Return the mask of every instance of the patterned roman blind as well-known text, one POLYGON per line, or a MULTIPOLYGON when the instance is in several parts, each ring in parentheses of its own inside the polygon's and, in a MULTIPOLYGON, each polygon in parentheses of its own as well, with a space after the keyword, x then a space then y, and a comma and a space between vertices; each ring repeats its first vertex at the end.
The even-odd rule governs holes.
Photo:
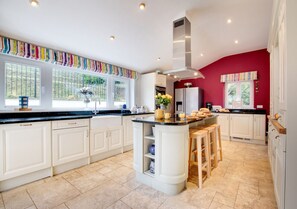
POLYGON ((221 82, 229 82, 244 81, 248 81, 257 80, 257 71, 251 71, 249 72, 244 72, 240 73, 230 74, 221 75, 221 82))
POLYGON ((94 60, 86 58, 80 56, 43 47, 24 42, 1 36, 0 37, 0 53, 7 54, 15 56, 27 58, 27 59, 38 60, 55 64, 65 66, 71 67, 79 69, 87 70, 104 74, 116 75, 117 76, 124 77, 132 79, 137 79, 138 73, 135 71, 117 66, 99 61, 94 60))

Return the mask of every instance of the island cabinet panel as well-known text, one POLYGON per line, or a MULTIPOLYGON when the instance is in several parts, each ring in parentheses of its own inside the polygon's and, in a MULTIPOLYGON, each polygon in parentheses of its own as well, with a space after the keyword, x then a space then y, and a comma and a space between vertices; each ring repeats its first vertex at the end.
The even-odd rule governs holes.
POLYGON ((142 173, 143 171, 143 123, 133 123, 133 134, 134 138, 133 149, 134 158, 133 156, 133 166, 136 172, 142 173))
POLYGON ((156 141, 156 178, 160 181, 164 183, 172 184, 176 184, 184 182, 188 175, 188 134, 189 126, 182 126, 178 127, 174 126, 158 126, 157 124, 156 129, 157 136, 156 141))
POLYGON ((253 137, 253 115, 243 114, 231 114, 230 117, 230 133, 231 137, 236 137, 241 138, 252 139, 253 137))
POLYGON ((5 125, 0 125, 0 181, 8 179, 30 173, 51 167, 51 122, 35 122, 33 123, 25 123, 5 125))

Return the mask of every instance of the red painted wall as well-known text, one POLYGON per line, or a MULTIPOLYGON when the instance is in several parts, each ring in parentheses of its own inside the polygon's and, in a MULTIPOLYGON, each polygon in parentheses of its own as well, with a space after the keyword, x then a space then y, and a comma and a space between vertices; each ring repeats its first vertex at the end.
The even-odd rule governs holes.
POLYGON ((270 85, 270 63, 269 54, 266 49, 259 50, 225 57, 205 67, 200 70, 204 75, 205 79, 197 78, 199 79, 193 79, 183 80, 175 83, 175 88, 184 88, 184 83, 189 82, 193 83, 193 87, 201 87, 204 91, 204 106, 206 102, 211 102, 215 105, 220 105, 224 108, 224 83, 220 83, 220 76, 223 74, 240 73, 238 72, 258 71, 258 81, 259 91, 254 93, 254 108, 258 105, 263 105, 263 110, 264 108, 268 114, 269 112, 269 107, 270 85))

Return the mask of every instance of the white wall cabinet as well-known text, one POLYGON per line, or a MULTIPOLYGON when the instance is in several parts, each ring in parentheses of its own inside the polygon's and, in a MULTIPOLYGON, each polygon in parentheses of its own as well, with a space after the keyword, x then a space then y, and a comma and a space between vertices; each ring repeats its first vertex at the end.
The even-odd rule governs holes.
POLYGON ((19 176, 37 171, 51 167, 51 122, 35 122, 33 123, 25 123, 2 125, 0 127, 0 181, 19 176))
POLYGON ((85 158, 89 156, 89 128, 87 127, 81 127, 79 128, 75 128, 56 130, 53 131, 53 166, 59 165, 80 159, 85 158))
POLYGON ((231 137, 235 137, 248 139, 252 139, 253 137, 253 115, 247 114, 230 114, 230 133, 231 137))

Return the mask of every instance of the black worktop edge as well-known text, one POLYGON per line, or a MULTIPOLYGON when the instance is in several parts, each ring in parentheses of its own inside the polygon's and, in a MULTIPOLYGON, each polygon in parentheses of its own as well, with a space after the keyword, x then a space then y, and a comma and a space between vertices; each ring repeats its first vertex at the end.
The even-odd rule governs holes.
MULTIPOLYGON (((132 119, 133 122, 142 123, 146 123, 154 125, 172 125, 177 126, 186 125, 197 122, 205 120, 212 119, 218 116, 211 116, 211 117, 195 119, 189 119, 179 120, 178 122, 162 120, 158 120, 154 119, 155 120, 148 120, 151 118, 147 118, 143 119, 139 118, 132 119)), ((175 118, 171 118, 170 120, 174 119, 175 118)))
POLYGON ((41 112, 4 112, 0 113, 0 124, 17 123, 36 122, 41 121, 62 120, 76 119, 91 118, 95 116, 117 115, 118 116, 128 116, 137 115, 152 114, 152 112, 144 113, 131 113, 130 111, 122 112, 120 111, 122 110, 103 110, 96 114, 96 115, 91 111, 63 111, 41 112))

